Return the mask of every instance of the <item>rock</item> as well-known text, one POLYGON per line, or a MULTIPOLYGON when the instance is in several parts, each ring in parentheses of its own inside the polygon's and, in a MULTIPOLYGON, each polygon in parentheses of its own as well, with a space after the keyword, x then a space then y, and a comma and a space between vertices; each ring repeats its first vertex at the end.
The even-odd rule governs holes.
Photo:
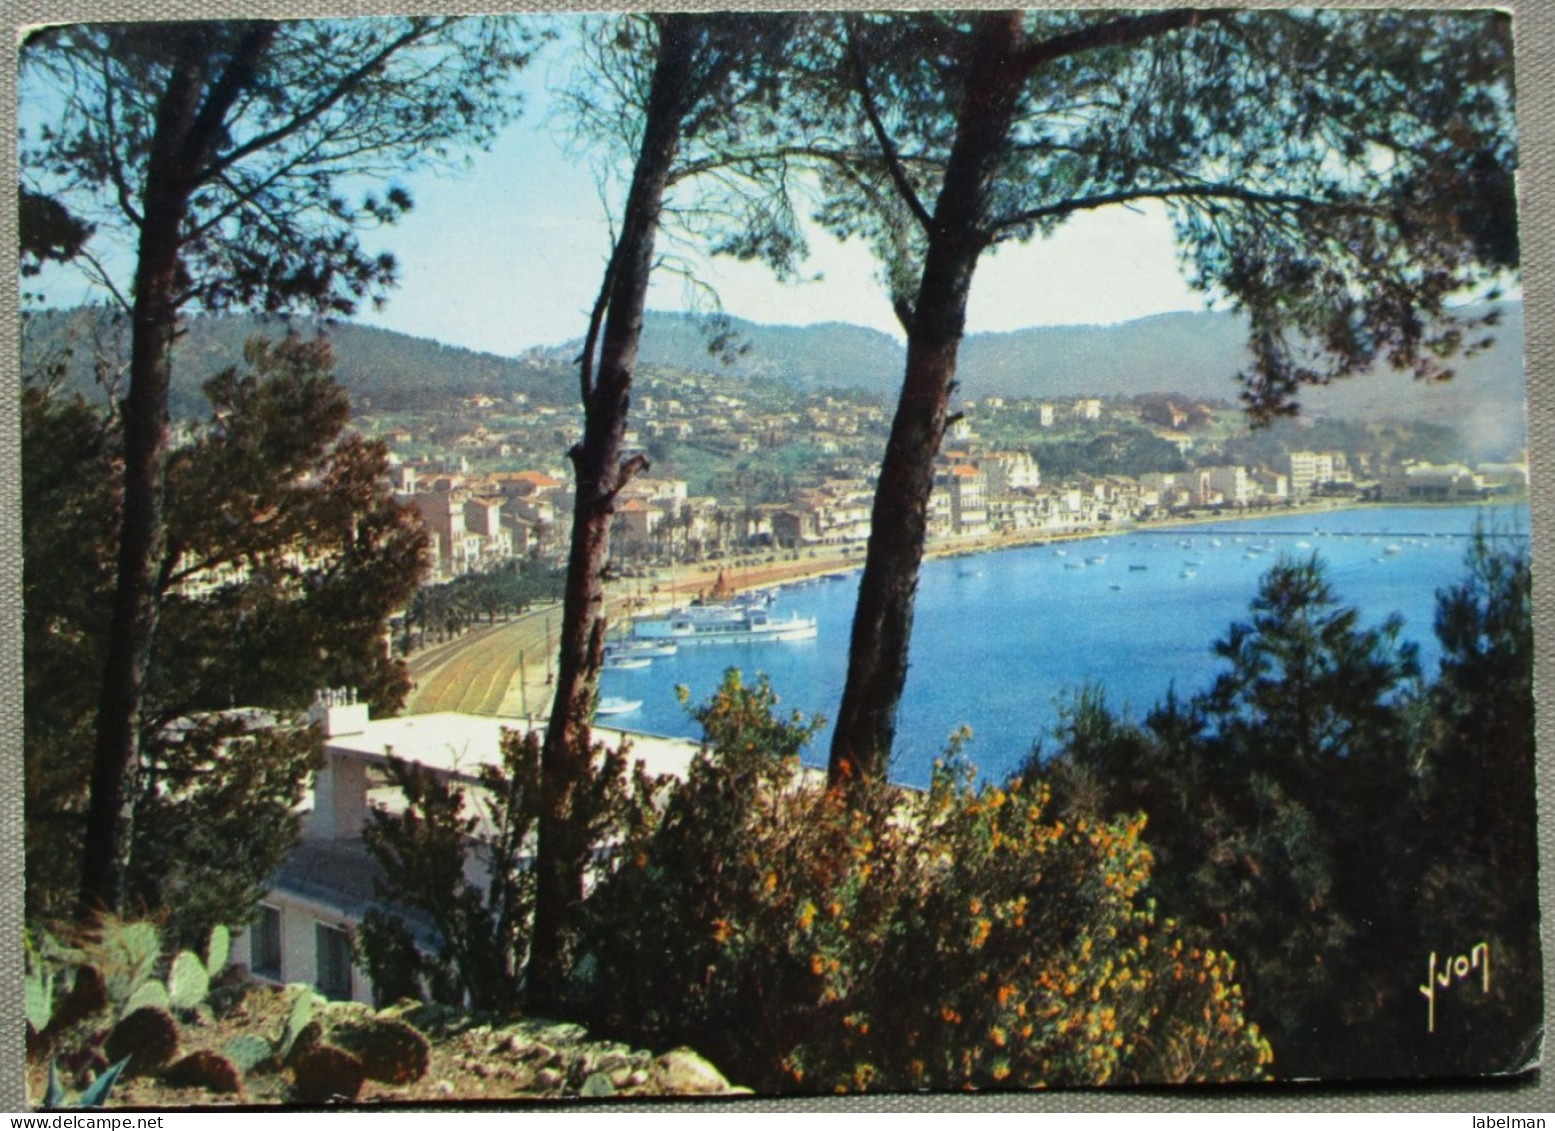
POLYGON ((444 1080, 438 1080, 433 1087, 438 1094, 445 1096, 449 1096, 453 1095, 455 1091, 455 1087, 450 1081, 444 1080))
POLYGON ((421 1032, 430 1033, 442 1027, 467 1021, 466 1017, 459 1009, 445 1004, 433 1002, 419 1005, 404 1012, 401 1017, 421 1032))
POLYGON ((528 1045, 519 1055, 521 1059, 533 1063, 537 1067, 551 1064, 558 1056, 557 1051, 545 1044, 536 1042, 528 1045))
POLYGON ((337 1101, 353 1101, 359 1093, 365 1078, 365 1071, 360 1060, 349 1052, 326 1044, 317 1044, 296 1059, 293 1068, 294 1077, 293 1096, 298 1103, 319 1104, 337 1101))
POLYGON ((725 1077, 710 1063, 690 1049, 680 1048, 671 1051, 657 1058, 654 1064, 660 1087, 668 1094, 718 1094, 727 1092, 730 1086, 725 1077))
POLYGON ((201 1088, 216 1094, 237 1094, 242 1092, 242 1075, 236 1065, 224 1055, 209 1049, 195 1051, 172 1064, 162 1076, 163 1082, 176 1087, 201 1088))
POLYGON ((606 1074, 617 1088, 637 1087, 645 1083, 648 1079, 647 1073, 630 1065, 626 1065, 606 1071, 606 1074))
POLYGON ((171 1061, 178 1051, 179 1033, 177 1022, 167 1010, 147 1005, 125 1016, 111 1031, 103 1048, 110 1063, 115 1063, 127 1057, 131 1058, 125 1070, 126 1075, 141 1075, 155 1072, 171 1061))
POLYGON ((331 1043, 352 1053, 360 1059, 368 1078, 386 1083, 401 1084, 421 1079, 426 1073, 430 1058, 429 1046, 426 1037, 404 1021, 392 1018, 369 1017, 331 1027, 329 1038, 331 1043))
POLYGON ((524 1027, 536 1041, 552 1044, 574 1044, 586 1040, 588 1035, 587 1030, 581 1025, 568 1022, 558 1022, 546 1020, 533 1020, 526 1023, 524 1027))
POLYGON ((618 1071, 631 1068, 631 1061, 627 1056, 615 1051, 609 1051, 593 1059, 592 1065, 593 1071, 612 1075, 618 1071))
POLYGON ((583 1098, 607 1098, 617 1095, 617 1090, 609 1076, 601 1072, 595 1072, 587 1077, 579 1090, 579 1096, 583 1098))
POLYGON ((526 1066, 515 1066, 504 1070, 502 1075, 511 1082, 512 1088, 516 1091, 524 1091, 531 1090, 536 1087, 536 1073, 526 1066))
POLYGON ((528 1047, 528 1043, 516 1034, 505 1034, 499 1035, 489 1049, 489 1055, 496 1056, 509 1056, 521 1058, 528 1047))
POLYGON ((563 1074, 552 1068, 542 1068, 534 1074, 534 1086, 539 1090, 552 1091, 558 1089, 564 1081, 563 1074))

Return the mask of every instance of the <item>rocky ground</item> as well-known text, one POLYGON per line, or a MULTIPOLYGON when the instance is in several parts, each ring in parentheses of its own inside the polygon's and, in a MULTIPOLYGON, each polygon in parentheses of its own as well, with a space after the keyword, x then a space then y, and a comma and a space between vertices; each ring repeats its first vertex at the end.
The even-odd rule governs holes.
POLYGON ((112 1091, 107 1107, 183 1108, 240 1105, 310 1105, 446 1104, 451 1102, 616 1100, 637 1097, 742 1095, 749 1090, 733 1086, 707 1061, 687 1048, 655 1053, 593 1038, 581 1025, 530 1018, 498 1020, 474 1018, 445 1007, 407 1004, 380 1011, 350 1002, 323 1006, 286 1051, 279 1049, 299 990, 252 985, 220 1012, 204 1009, 195 1015, 144 1017, 135 1032, 102 1034, 90 1054, 69 1034, 61 1034, 52 1048, 29 1057, 28 1093, 35 1104, 44 1096, 50 1056, 61 1066, 61 1079, 72 1101, 113 1056, 150 1054, 155 1063, 133 1063, 112 1091))

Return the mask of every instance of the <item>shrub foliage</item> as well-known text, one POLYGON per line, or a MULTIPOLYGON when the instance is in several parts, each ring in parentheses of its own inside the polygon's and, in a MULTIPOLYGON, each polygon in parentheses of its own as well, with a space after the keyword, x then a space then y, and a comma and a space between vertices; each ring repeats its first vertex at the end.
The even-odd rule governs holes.
POLYGON ((1245 1017, 1233 960, 1217 950, 1194 945, 1142 895, 1153 863, 1140 838, 1144 818, 1067 822, 1056 817, 1041 781, 980 786, 954 755, 939 768, 927 794, 871 784, 842 795, 799 766, 798 755, 816 724, 773 715, 777 700, 764 680, 748 688, 735 671, 697 713, 708 741, 684 783, 667 786, 661 816, 644 824, 622 844, 617 867, 587 903, 579 946, 578 993, 596 1022, 658 1044, 690 1040, 719 1060, 734 1078, 775 1090, 949 1089, 1259 1078, 1268 1070, 1272 1050, 1245 1017))

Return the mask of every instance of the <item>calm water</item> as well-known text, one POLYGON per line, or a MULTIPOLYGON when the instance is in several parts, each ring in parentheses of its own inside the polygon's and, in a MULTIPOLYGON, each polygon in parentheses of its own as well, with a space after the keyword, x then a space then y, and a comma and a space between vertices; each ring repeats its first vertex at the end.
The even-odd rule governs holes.
MULTIPOLYGON (((1280 554, 1322 556, 1339 599, 1362 610, 1364 623, 1376 624, 1395 611, 1405 617, 1405 637, 1420 643, 1426 672, 1432 672, 1439 654, 1432 628, 1436 590, 1461 578, 1467 542, 1478 518, 1491 530, 1526 540, 1530 520, 1525 505, 1489 508, 1387 508, 1177 527, 925 563, 917 603, 909 677, 900 711, 893 777, 922 784, 950 734, 963 725, 973 728, 967 753, 986 776, 999 777, 1020 762, 1057 721, 1056 697, 1088 680, 1104 685, 1111 705, 1141 716, 1173 683, 1183 695, 1206 689, 1221 668, 1210 649, 1234 619, 1244 619, 1261 577, 1280 554)), ((640 671, 606 672, 602 694, 643 700, 642 709, 609 722, 649 733, 701 737, 677 700, 674 687, 685 684, 696 703, 706 699, 729 666, 768 674, 784 708, 828 716, 835 712, 844 676, 858 574, 781 589, 775 613, 818 617, 818 639, 808 642, 687 648, 640 671)), ((806 760, 824 763, 830 731, 822 731, 806 760)))

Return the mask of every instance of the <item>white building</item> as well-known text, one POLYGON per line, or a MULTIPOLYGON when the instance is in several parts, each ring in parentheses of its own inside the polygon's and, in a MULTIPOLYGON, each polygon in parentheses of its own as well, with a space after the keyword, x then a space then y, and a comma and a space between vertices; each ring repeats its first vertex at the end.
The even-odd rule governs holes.
POLYGON ((1291 497, 1298 499, 1310 497, 1316 488, 1333 480, 1335 465, 1332 453, 1323 453, 1307 451, 1293 451, 1284 456, 1281 462, 1289 480, 1289 489, 1291 497))
POLYGON ((986 477, 988 494, 991 498, 1003 496, 1019 490, 1033 490, 1041 486, 1040 470, 1037 461, 1027 452, 1016 451, 994 452, 979 459, 978 465, 986 477))
MULTIPOLYGON (((351 963, 351 933, 370 908, 381 904, 374 889, 379 870, 366 849, 361 835, 371 805, 397 808, 398 791, 386 785, 382 770, 391 756, 414 762, 471 790, 478 788, 480 766, 500 764, 503 732, 528 730, 532 724, 523 719, 443 713, 371 720, 366 705, 335 696, 333 701, 316 704, 309 716, 325 728, 324 761, 315 777, 311 807, 304 816, 301 842, 272 880, 253 928, 235 937, 231 962, 246 964, 256 977, 279 983, 308 983, 333 999, 372 1002, 372 985, 365 972, 351 963)), ((648 773, 683 776, 698 748, 697 743, 594 727, 595 738, 612 747, 630 738, 632 760, 644 763, 648 773)), ((471 873, 467 878, 479 884, 484 878, 471 873)))
POLYGON ((1204 477, 1208 493, 1218 493, 1225 504, 1239 507, 1248 505, 1257 495, 1257 488, 1244 466, 1205 468, 1204 477))

